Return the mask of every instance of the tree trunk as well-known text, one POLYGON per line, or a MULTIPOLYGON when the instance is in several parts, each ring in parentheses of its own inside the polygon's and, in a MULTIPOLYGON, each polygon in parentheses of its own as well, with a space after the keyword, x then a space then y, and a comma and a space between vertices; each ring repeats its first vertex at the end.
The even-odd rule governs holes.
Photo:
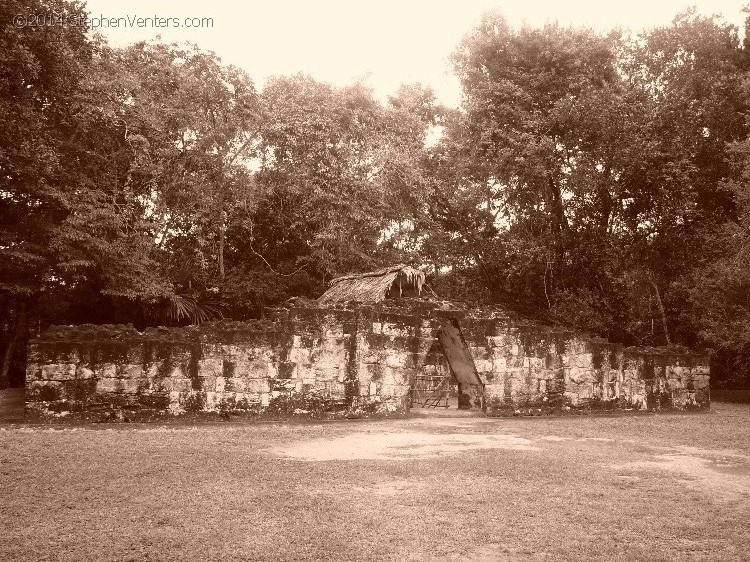
POLYGON ((9 387, 9 373, 14 353, 20 336, 22 336, 22 332, 26 329, 26 305, 25 301, 19 301, 17 312, 13 328, 11 330, 11 335, 4 350, 2 358, 2 364, 0 364, 0 389, 9 387))
POLYGON ((547 179, 546 199, 545 203, 548 207, 551 217, 552 229, 555 240, 556 259, 560 265, 565 257, 565 237, 569 227, 565 215, 562 197, 559 187, 552 176, 548 174, 547 179))
POLYGON ((223 287, 225 277, 224 252, 225 238, 225 232, 223 220, 219 228, 219 252, 218 258, 219 272, 220 282, 223 287))
POLYGON ((647 278, 649 283, 653 289, 657 304, 661 317, 665 339, 667 345, 671 345, 671 340, 669 334, 667 320, 664 307, 660 295, 658 287, 655 282, 652 276, 649 274, 647 278))
POLYGON ((218 214, 219 218, 219 239, 218 262, 220 284, 223 290, 225 278, 224 250, 225 244, 225 201, 224 186, 220 183, 219 194, 219 210, 218 214))

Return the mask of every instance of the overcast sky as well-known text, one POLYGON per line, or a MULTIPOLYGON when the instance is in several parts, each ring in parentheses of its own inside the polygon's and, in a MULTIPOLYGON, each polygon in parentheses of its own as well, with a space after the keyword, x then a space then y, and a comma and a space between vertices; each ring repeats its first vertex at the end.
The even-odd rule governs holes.
POLYGON ((369 2, 353 0, 269 0, 265 1, 199 0, 87 0, 91 17, 124 17, 199 18, 213 18, 213 28, 157 28, 152 26, 99 29, 115 46, 160 36, 167 41, 189 41, 218 54, 223 61, 244 68, 260 88, 267 76, 304 72, 320 80, 342 85, 363 78, 374 88, 377 96, 383 100, 403 83, 420 82, 433 88, 443 103, 456 106, 461 98, 457 80, 451 75, 448 57, 461 38, 486 10, 498 9, 514 24, 540 25, 551 19, 566 25, 586 26, 605 32, 617 26, 637 30, 669 23, 677 12, 692 4, 705 14, 722 13, 729 21, 741 26, 744 19, 740 9, 746 0, 629 0, 608 5, 600 0, 450 0, 380 0, 369 2))

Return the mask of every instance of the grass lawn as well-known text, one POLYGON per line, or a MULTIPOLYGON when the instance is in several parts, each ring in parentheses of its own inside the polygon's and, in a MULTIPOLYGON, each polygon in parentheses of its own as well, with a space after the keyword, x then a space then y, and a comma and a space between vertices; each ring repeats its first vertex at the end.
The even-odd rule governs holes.
POLYGON ((715 403, 708 414, 516 419, 446 418, 299 424, 224 424, 166 427, 121 425, 55 428, 0 425, 0 560, 487 560, 750 560, 750 405, 715 403))

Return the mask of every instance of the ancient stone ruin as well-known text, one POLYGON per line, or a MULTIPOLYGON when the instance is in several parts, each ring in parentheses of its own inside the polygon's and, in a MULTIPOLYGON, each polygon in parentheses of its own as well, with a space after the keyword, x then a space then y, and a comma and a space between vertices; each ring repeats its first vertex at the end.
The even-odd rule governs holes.
POLYGON ((422 274, 404 265, 337 279, 318 301, 296 299, 285 306, 266 311, 263 320, 247 322, 215 322, 195 327, 136 330, 131 326, 85 326, 54 327, 30 342, 26 383, 27 415, 44 417, 97 412, 128 412, 131 416, 193 412, 317 415, 363 413, 404 413, 416 405, 437 405, 455 389, 459 407, 483 411, 490 415, 533 415, 616 410, 700 409, 709 407, 709 369, 707 356, 669 349, 627 348, 565 329, 534 324, 496 309, 477 309, 424 297, 422 274))

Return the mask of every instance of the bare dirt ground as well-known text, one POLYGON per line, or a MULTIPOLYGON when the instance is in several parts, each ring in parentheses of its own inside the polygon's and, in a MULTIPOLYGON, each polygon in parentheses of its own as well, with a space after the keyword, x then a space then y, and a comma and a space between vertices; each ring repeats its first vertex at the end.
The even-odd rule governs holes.
POLYGON ((308 424, 222 424, 166 427, 125 425, 55 428, 0 424, 0 560, 466 560, 489 561, 532 560, 750 560, 750 405, 715 403, 710 414, 516 419, 446 417, 308 424))

